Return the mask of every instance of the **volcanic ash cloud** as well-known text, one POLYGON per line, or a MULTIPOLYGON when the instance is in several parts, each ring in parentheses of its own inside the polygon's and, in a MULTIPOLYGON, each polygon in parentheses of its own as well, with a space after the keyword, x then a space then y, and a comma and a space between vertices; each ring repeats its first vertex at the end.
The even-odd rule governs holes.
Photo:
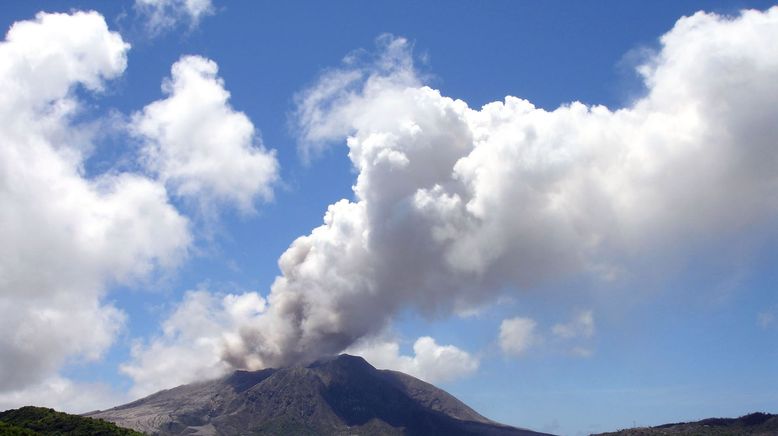
POLYGON ((646 86, 645 96, 618 110, 572 102, 549 112, 515 96, 474 109, 425 86, 413 63, 407 40, 381 36, 379 53, 371 60, 350 55, 342 68, 325 72, 318 82, 298 96, 297 116, 303 157, 314 160, 322 148, 344 141, 357 174, 353 200, 341 200, 329 206, 322 225, 295 240, 279 259, 280 274, 272 285, 265 310, 224 333, 223 358, 233 366, 247 368, 285 365, 343 351, 360 339, 381 333, 399 309, 412 308, 428 315, 444 315, 487 304, 506 288, 519 292, 570 275, 583 275, 609 281, 641 276, 633 266, 638 260, 671 258, 696 244, 715 254, 716 243, 748 234, 760 238, 773 237, 778 193, 778 37, 778 7, 763 12, 747 11, 734 18, 702 13, 681 19, 662 39, 658 51, 637 68, 646 86))

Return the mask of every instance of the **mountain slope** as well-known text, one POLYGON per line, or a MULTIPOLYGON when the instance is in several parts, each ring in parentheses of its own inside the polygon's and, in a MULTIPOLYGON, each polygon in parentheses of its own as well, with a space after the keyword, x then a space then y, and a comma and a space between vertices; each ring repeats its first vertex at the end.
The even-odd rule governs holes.
POLYGON ((89 415, 152 434, 174 435, 187 434, 211 435, 261 434, 408 435, 470 435, 519 436, 540 434, 531 431, 502 425, 485 418, 449 394, 429 384, 399 372, 377 370, 361 358, 347 355, 319 361, 310 365, 250 372, 238 371, 226 377, 208 382, 186 385, 157 393, 129 404, 89 415))
POLYGON ((629 429, 608 433, 604 433, 594 436, 642 436, 665 435, 697 435, 702 436, 713 435, 732 436, 751 435, 766 436, 778 434, 778 415, 763 413, 754 413, 737 418, 711 418, 694 422, 667 424, 654 427, 629 429))

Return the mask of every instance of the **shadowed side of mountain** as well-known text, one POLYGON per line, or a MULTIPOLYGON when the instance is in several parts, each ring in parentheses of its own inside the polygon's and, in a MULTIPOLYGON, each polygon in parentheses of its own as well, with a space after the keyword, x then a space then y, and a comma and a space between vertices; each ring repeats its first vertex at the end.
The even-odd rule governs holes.
POLYGON ((188 434, 211 435, 253 434, 418 435, 540 435, 529 430, 502 425, 485 418, 448 393, 420 380, 399 372, 376 369, 360 357, 342 355, 320 360, 310 365, 257 371, 239 371, 217 380, 181 386, 160 392, 134 402, 108 410, 88 414, 151 434, 173 435, 188 434))
POLYGON ((398 371, 385 370, 383 371, 392 382, 399 384, 404 392, 424 407, 432 410, 441 412, 447 415, 460 420, 478 422, 489 424, 496 423, 484 417, 448 393, 428 383, 398 371))

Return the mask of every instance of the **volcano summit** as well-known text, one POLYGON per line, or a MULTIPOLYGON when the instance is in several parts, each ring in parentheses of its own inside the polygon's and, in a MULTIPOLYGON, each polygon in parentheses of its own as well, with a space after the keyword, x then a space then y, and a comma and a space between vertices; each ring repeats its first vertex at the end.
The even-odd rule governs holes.
POLYGON ((91 417, 103 419, 150 434, 169 435, 319 434, 348 435, 483 435, 506 436, 542 435, 532 431, 499 424, 484 417, 448 393, 420 380, 400 372, 376 369, 362 358, 343 354, 308 365, 255 371, 238 371, 216 380, 179 386, 109 410, 90 413, 91 417))

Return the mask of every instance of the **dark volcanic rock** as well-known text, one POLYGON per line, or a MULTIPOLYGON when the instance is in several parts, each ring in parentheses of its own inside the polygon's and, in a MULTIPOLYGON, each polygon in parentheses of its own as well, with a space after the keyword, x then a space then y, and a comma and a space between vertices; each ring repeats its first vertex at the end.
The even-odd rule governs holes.
POLYGON ((305 435, 488 435, 501 436, 540 435, 532 431, 501 425, 485 418, 449 394, 427 383, 399 372, 377 370, 360 357, 342 355, 334 358, 322 360, 308 366, 256 371, 239 371, 218 380, 181 386, 108 410, 89 414, 121 425, 151 434, 170 435, 305 435))

